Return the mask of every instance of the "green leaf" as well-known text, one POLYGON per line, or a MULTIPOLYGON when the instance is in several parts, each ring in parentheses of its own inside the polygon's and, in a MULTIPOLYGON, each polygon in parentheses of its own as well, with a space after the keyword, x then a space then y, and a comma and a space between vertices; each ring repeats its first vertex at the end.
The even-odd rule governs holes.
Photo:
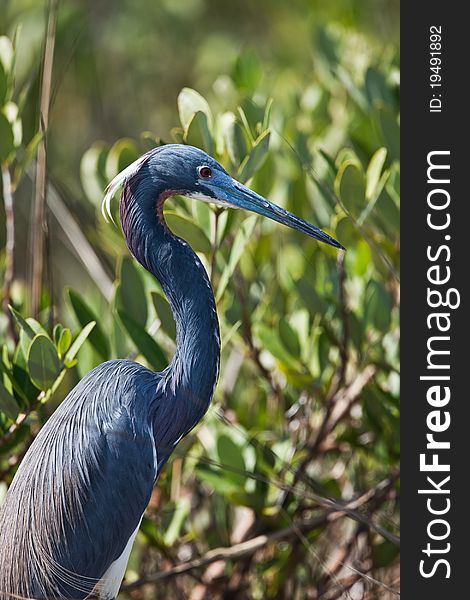
POLYGON ((229 436, 221 434, 217 440, 217 453, 226 477, 238 485, 239 488, 244 489, 246 477, 244 474, 246 470, 245 462, 243 457, 242 448, 237 445, 229 436))
POLYGON ((356 160, 349 159, 342 163, 338 171, 335 181, 335 192, 341 199, 345 207, 353 216, 357 216, 361 212, 365 205, 365 181, 364 174, 360 165, 356 160))
POLYGON ((300 345, 298 337, 296 333, 290 325, 285 318, 281 318, 279 322, 279 333, 281 341, 285 347, 293 357, 298 358, 300 357, 300 345))
POLYGON ((400 549, 396 545, 392 543, 387 540, 377 544, 372 547, 372 557, 374 568, 380 569, 388 566, 398 557, 400 549))
POLYGON ((297 371, 302 370, 299 362, 295 360, 285 348, 275 330, 261 323, 256 323, 254 330, 256 335, 259 339, 263 348, 269 351, 272 355, 275 358, 287 367, 297 371))
POLYGON ((25 332, 31 339, 34 337, 35 333, 33 329, 17 310, 10 305, 9 309, 15 320, 20 329, 25 331, 25 332))
POLYGON ((7 96, 8 88, 8 82, 9 84, 8 76, 1 62, 0 63, 0 106, 2 106, 6 100, 7 96))
POLYGON ((235 493, 240 491, 240 485, 236 482, 228 477, 225 472, 219 469, 203 463, 197 463, 195 470, 199 479, 207 483, 217 492, 225 496, 235 493))
POLYGON ((50 388, 59 374, 62 368, 55 346, 48 337, 41 333, 36 335, 30 345, 27 360, 29 374, 34 385, 41 390, 46 390, 50 388))
POLYGON ((14 50, 11 40, 6 36, 2 35, 0 38, 0 64, 4 67, 5 72, 9 72, 12 68, 14 56, 14 50))
POLYGON ((21 401, 20 405, 24 408, 28 408, 33 401, 38 397, 38 389, 33 384, 27 371, 27 361, 26 356, 20 346, 19 344, 15 350, 13 357, 12 371, 4 370, 4 373, 9 377, 16 399, 21 401))
POLYGON ((12 125, 4 114, 0 112, 0 163, 6 163, 14 149, 14 135, 12 125))
POLYGON ((150 336, 140 324, 136 322, 126 313, 118 309, 117 313, 121 322, 140 353, 144 356, 150 365, 156 370, 163 370, 168 364, 167 358, 162 350, 155 340, 150 336))
POLYGON ((88 337, 90 333, 96 325, 95 320, 85 326, 75 339, 68 351, 65 357, 64 361, 67 367, 71 367, 74 360, 81 347, 88 337))
POLYGON ((20 346, 24 355, 25 359, 28 355, 30 344, 33 339, 38 332, 34 330, 32 326, 22 316, 22 315, 11 306, 8 307, 13 316, 17 325, 19 326, 20 330, 20 346))
POLYGON ((211 155, 214 153, 214 142, 209 127, 208 119, 205 113, 201 111, 197 111, 190 120, 184 134, 184 142, 191 145, 202 149, 211 155))
MULTIPOLYGON (((104 190, 108 181, 106 177, 106 164, 108 153, 107 147, 101 142, 95 142, 83 155, 80 165, 80 177, 82 186, 88 199, 96 206, 100 206, 102 199, 104 190)), ((110 169, 115 169, 116 165, 110 165, 110 169)), ((128 159, 133 158, 130 153, 128 159)))
POLYGON ((143 327, 146 325, 148 316, 147 300, 144 286, 142 278, 137 266, 131 258, 126 257, 122 261, 120 271, 120 283, 116 291, 116 305, 118 309, 127 313, 132 320, 143 327))
POLYGON ((393 96, 384 75, 374 67, 369 67, 366 73, 365 80, 365 85, 368 101, 373 105, 380 103, 382 103, 389 107, 393 107, 395 103, 393 96))
POLYGON ((394 162, 390 170, 390 175, 387 181, 386 186, 387 193, 388 193, 397 207, 399 207, 400 201, 400 167, 398 163, 394 162))
POLYGON ((194 114, 200 111, 206 115, 209 129, 212 129, 212 121, 213 123, 212 114, 209 105, 203 96, 193 89, 185 87, 181 90, 177 100, 180 121, 184 131, 186 131, 192 119, 194 114))
POLYGON ((238 56, 233 73, 233 78, 238 88, 250 91, 255 91, 262 75, 262 69, 260 61, 256 53, 252 49, 245 51, 238 56))
MULTIPOLYGON (((140 156, 134 141, 128 138, 121 138, 111 148, 106 158, 105 174, 108 181, 112 179, 115 175, 127 167, 140 156)), ((99 163, 99 156, 98 158, 98 165, 99 163)))
POLYGON ((215 217, 213 211, 208 203, 201 201, 193 201, 191 205, 194 222, 201 228, 208 239, 212 238, 211 237, 212 226, 211 222, 215 217))
POLYGON ((257 221, 257 216, 250 216, 244 220, 234 239, 229 260, 227 265, 222 273, 218 286, 216 296, 218 301, 222 296, 233 273, 242 255, 247 244, 250 239, 257 221))
POLYGON ((169 211, 165 211, 165 219, 171 231, 177 236, 185 240, 190 244, 194 251, 208 254, 211 250, 211 243, 199 226, 189 219, 175 212, 169 211))
POLYGON ((378 114, 380 127, 384 144, 388 149, 389 154, 392 160, 399 160, 400 156, 400 128, 397 119, 396 113, 391 111, 387 106, 381 106, 378 110, 378 114))
POLYGON ((390 325, 391 319, 392 301, 390 295, 380 283, 374 280, 370 280, 367 285, 365 296, 365 303, 364 318, 367 327, 373 326, 380 332, 386 332, 390 325))
POLYGON ((161 295, 156 292, 151 292, 151 297, 158 317, 160 321, 163 330, 171 339, 176 340, 176 325, 172 313, 171 308, 167 300, 161 295))
POLYGON ((13 137, 13 141, 14 147, 18 147, 21 143, 22 139, 22 122, 19 116, 19 111, 18 107, 15 103, 10 101, 5 104, 3 108, 3 113, 10 123, 12 128, 13 137))
POLYGON ((379 148, 372 157, 369 163, 366 173, 366 198, 370 200, 377 195, 377 188, 379 183, 382 170, 386 160, 387 152, 386 148, 379 148))
POLYGON ((93 347, 97 352, 103 361, 108 360, 110 355, 110 346, 108 336, 106 336, 95 314, 92 310, 86 303, 81 296, 71 289, 67 290, 70 302, 76 317, 81 327, 83 327, 92 321, 96 323, 88 338, 88 340, 93 347))
POLYGON ((15 421, 19 413, 19 408, 14 398, 8 391, 0 380, 0 411, 4 413, 13 421, 15 421))
POLYGON ((59 356, 61 358, 63 357, 69 348, 72 342, 72 334, 69 328, 63 328, 60 335, 59 341, 57 345, 59 356))
POLYGON ((53 331, 53 340, 57 347, 59 345, 60 337, 62 332, 64 328, 61 323, 58 323, 54 326, 53 331))
POLYGON ((219 126, 224 145, 227 150, 231 163, 238 168, 248 151, 246 139, 243 128, 236 118, 234 113, 230 112, 226 112, 221 115, 219 119, 219 126))
POLYGON ((191 507, 191 503, 189 497, 182 497, 177 500, 171 521, 165 532, 163 537, 165 545, 168 547, 172 547, 175 542, 180 538, 181 532, 189 514, 191 507))
POLYGON ((243 161, 238 171, 238 179, 245 184, 261 167, 268 153, 270 137, 270 131, 266 130, 256 139, 249 153, 243 161))

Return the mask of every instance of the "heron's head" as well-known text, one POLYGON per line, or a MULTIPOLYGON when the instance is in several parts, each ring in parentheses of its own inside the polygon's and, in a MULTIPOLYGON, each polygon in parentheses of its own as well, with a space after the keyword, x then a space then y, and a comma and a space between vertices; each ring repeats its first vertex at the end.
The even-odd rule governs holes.
POLYGON ((174 194, 179 194, 225 207, 245 209, 271 219, 337 248, 344 249, 341 244, 317 227, 305 221, 254 192, 230 176, 224 168, 213 158, 198 148, 181 144, 169 144, 155 149, 145 154, 121 173, 109 184, 103 204, 109 215, 109 203, 116 190, 122 183, 131 182, 134 177, 158 183, 158 187, 174 194))

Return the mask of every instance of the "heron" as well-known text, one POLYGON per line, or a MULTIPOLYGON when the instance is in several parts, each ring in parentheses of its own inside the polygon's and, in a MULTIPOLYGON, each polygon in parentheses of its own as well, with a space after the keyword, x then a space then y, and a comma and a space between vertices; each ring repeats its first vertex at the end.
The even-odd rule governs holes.
POLYGON ((110 201, 121 186, 120 213, 121 225, 128 248, 137 261, 157 279, 168 299, 176 325, 176 349, 169 365, 161 373, 129 360, 110 360, 91 370, 66 397, 42 428, 28 450, 10 486, 0 517, 0 598, 71 599, 99 598, 105 600, 115 599, 119 591, 133 544, 156 481, 178 442, 192 430, 204 416, 214 395, 219 373, 220 338, 216 304, 210 280, 200 259, 187 242, 173 234, 165 222, 163 207, 169 196, 180 195, 226 207, 239 208, 259 214, 339 249, 343 246, 320 229, 262 197, 230 176, 220 163, 200 149, 184 144, 167 144, 148 151, 115 177, 108 187, 103 202, 103 213, 111 215, 110 201))

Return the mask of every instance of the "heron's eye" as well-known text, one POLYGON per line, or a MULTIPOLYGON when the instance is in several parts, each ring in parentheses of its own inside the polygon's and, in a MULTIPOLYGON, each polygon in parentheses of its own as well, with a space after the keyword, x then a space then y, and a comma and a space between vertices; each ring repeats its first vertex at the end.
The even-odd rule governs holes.
POLYGON ((202 166, 198 168, 199 176, 202 178, 210 178, 212 175, 212 170, 210 167, 206 166, 202 166))

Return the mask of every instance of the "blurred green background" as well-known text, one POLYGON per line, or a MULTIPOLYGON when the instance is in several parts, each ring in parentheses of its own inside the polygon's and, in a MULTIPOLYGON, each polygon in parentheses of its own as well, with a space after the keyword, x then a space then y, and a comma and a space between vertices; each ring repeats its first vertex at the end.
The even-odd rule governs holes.
POLYGON ((157 283, 130 258, 119 227, 104 223, 100 209, 104 187, 115 174, 143 152, 164 142, 187 142, 209 151, 234 175, 260 193, 334 235, 347 249, 345 255, 279 225, 236 211, 220 212, 212 206, 177 197, 165 206, 169 227, 190 242, 208 268, 217 299, 222 336, 221 375, 214 402, 202 424, 180 443, 161 477, 136 542, 121 595, 125 598, 313 598, 396 598, 398 586, 399 476, 399 92, 398 1, 380 0, 217 2, 213 0, 61 0, 58 5, 40 0, 1 0, 0 37, 0 160, 2 171, 0 214, 0 347, 0 503, 34 434, 82 375, 109 357, 130 357, 159 370, 166 365, 174 350, 174 326, 168 305, 157 283), (45 164, 48 172, 43 224, 33 216, 42 195, 40 171, 45 164), (47 24, 54 40, 53 61, 43 60, 47 24), (40 123, 41 106, 49 106, 47 136, 40 123), (180 563, 189 566, 186 575, 173 571, 180 563), (154 573, 164 574, 155 584, 146 581, 154 573), (52 68, 50 91, 43 83, 52 68), (43 259, 34 249, 43 243, 43 259))

